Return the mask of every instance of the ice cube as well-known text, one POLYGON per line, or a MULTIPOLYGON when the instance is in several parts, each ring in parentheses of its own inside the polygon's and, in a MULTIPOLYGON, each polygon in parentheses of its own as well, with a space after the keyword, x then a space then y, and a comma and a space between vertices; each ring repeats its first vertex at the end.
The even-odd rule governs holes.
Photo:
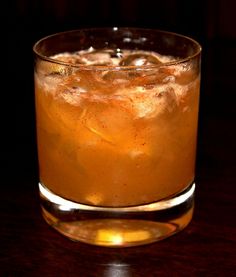
POLYGON ((139 86, 144 88, 147 89, 151 89, 153 88, 162 82, 162 79, 166 77, 164 76, 163 78, 162 74, 159 74, 158 71, 153 70, 153 71, 142 73, 144 72, 139 72, 139 75, 138 75, 132 80, 131 85, 135 87, 135 86, 139 86))
POLYGON ((132 113, 125 105, 126 101, 121 99, 105 98, 97 97, 96 101, 94 101, 90 98, 86 99, 82 104, 86 110, 81 119, 84 125, 95 137, 100 138, 100 140, 111 145, 118 145, 116 144, 126 145, 130 140, 128 139, 132 136, 133 128, 133 124, 132 113))
POLYGON ((63 53, 57 54, 53 56, 50 57, 52 58, 59 61, 72 64, 81 64, 83 63, 80 58, 80 57, 77 53, 73 53, 65 52, 63 53))
POLYGON ((165 88, 155 97, 159 98, 161 105, 162 103, 162 108, 168 111, 168 112, 172 112, 177 106, 178 102, 177 96, 175 90, 174 91, 173 87, 167 85, 167 86, 163 87, 165 88))
POLYGON ((177 105, 177 98, 176 94, 174 90, 171 86, 167 85, 160 85, 148 90, 144 87, 140 86, 135 88, 132 93, 127 92, 127 94, 131 100, 132 105, 130 105, 130 110, 133 112, 134 118, 153 118, 157 116, 165 111, 172 112, 177 105))
POLYGON ((93 51, 91 52, 80 52, 80 58, 83 63, 87 65, 112 65, 113 63, 109 52, 103 51, 93 51))
POLYGON ((176 83, 180 85, 185 85, 189 84, 193 81, 198 77, 198 70, 195 70, 194 66, 190 62, 187 62, 183 63, 174 65, 170 65, 166 70, 170 71, 172 76, 174 76, 175 80, 176 83))
POLYGON ((50 61, 45 61, 41 60, 43 61, 38 62, 37 69, 37 73, 46 76, 68 76, 73 73, 73 69, 69 66, 66 66, 58 63, 48 62, 50 61))
POLYGON ((83 69, 76 71, 73 75, 66 77, 68 78, 64 78, 63 83, 59 86, 64 89, 64 93, 68 95, 65 97, 72 97, 72 98, 77 96, 82 98, 87 97, 92 97, 90 98, 96 97, 97 94, 105 94, 109 93, 109 88, 105 83, 101 76, 102 72, 98 71, 99 72, 88 70, 81 70, 83 69))
POLYGON ((129 73, 122 70, 108 70, 110 71, 105 71, 103 74, 103 80, 108 83, 111 83, 119 85, 126 84, 130 82, 130 80, 129 73))
POLYGON ((158 65, 162 63, 155 54, 151 53, 143 52, 145 51, 141 51, 139 52, 135 52, 124 56, 120 63, 121 66, 143 66, 154 65, 158 65))
POLYGON ((35 82, 41 87, 42 87, 45 92, 45 93, 49 93, 53 95, 57 95, 60 90, 58 92, 58 87, 62 82, 63 84, 63 80, 67 75, 68 77, 69 72, 65 71, 63 65, 62 67, 56 64, 55 65, 53 64, 44 62, 40 63, 35 72, 35 82))

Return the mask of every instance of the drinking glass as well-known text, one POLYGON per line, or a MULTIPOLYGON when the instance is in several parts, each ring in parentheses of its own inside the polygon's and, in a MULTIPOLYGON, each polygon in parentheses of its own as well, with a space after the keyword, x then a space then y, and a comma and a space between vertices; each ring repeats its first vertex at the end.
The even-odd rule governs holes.
POLYGON ((199 99, 201 46, 193 39, 179 34, 151 29, 121 28, 113 27, 70 31, 51 35, 40 40, 34 45, 35 65, 35 96, 39 174, 39 190, 43 217, 51 226, 70 239, 90 244, 113 247, 123 247, 140 245, 158 241, 178 232, 188 225, 191 220, 194 208, 195 168, 199 99))

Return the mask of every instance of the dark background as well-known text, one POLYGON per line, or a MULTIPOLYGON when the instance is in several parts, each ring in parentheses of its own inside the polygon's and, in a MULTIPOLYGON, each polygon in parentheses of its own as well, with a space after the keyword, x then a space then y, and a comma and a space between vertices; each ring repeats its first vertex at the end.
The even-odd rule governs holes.
POLYGON ((8 101, 0 103, 4 114, 3 120, 7 128, 1 134, 6 140, 1 149, 3 164, 0 182, 0 275, 5 277, 26 276, 34 277, 41 276, 117 277, 194 276, 235 276, 236 268, 236 224, 235 220, 236 208, 236 88, 236 0, 202 0, 198 1, 184 0, 96 0, 14 0, 8 3, 8 11, 1 11, 4 22, 1 28, 8 31, 7 45, 2 37, 2 46, 7 48, 7 78, 2 78, 2 94, 7 95, 8 101), (180 33, 196 39, 202 46, 202 73, 196 177, 197 186, 194 217, 189 226, 182 232, 166 240, 148 246, 128 249, 107 249, 71 242, 50 228, 41 217, 37 184, 37 158, 35 132, 33 69, 33 44, 39 39, 52 33, 73 29, 88 27, 106 27, 123 26, 154 28, 180 33))
MULTIPOLYGON (((201 140, 202 136, 206 136, 204 129, 205 118, 214 116, 218 121, 222 117, 228 117, 232 121, 236 116, 235 102, 236 98, 235 84, 236 48, 236 32, 235 15, 236 5, 234 0, 208 0, 204 1, 174 0, 159 1, 141 0, 121 0, 117 1, 101 0, 94 1, 70 0, 15 0, 10 8, 8 16, 8 39, 8 56, 10 60, 8 65, 11 100, 14 104, 14 117, 9 118, 14 121, 8 124, 14 126, 14 130, 10 130, 7 146, 3 150, 6 155, 4 163, 6 167, 7 180, 14 178, 37 178, 37 163, 35 137, 34 104, 33 73, 33 61, 32 46, 36 41, 44 36, 57 32, 86 27, 124 26, 154 28, 177 32, 191 37, 199 41, 203 48, 202 57, 202 79, 199 142, 198 156, 202 151, 201 140)), ((232 126, 225 135, 229 136, 229 140, 236 126, 232 126)))

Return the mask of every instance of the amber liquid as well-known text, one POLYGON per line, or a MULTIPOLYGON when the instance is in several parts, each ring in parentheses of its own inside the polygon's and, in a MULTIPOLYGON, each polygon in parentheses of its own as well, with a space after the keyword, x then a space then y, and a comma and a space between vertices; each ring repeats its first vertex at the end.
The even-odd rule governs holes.
MULTIPOLYGON (((175 81, 166 84, 159 76, 159 72, 155 72, 149 77, 137 76, 133 74, 122 76, 126 81, 117 82, 116 71, 105 78, 103 73, 79 70, 67 75, 47 74, 36 74, 35 85, 37 120, 37 133, 40 176, 40 182, 53 193, 61 197, 74 202, 93 206, 106 207, 123 207, 139 205, 155 202, 175 195, 187 188, 194 180, 197 128, 199 89, 199 77, 194 70, 187 72, 183 72, 175 76, 175 81), (77 90, 81 93, 73 92, 77 90)), ((138 236, 142 233, 144 237, 148 235, 136 226, 144 224, 139 221, 124 231, 127 237, 138 236)), ((107 231, 112 237, 112 232, 119 233, 120 226, 106 229, 98 223, 96 237, 107 231)), ((176 219, 182 226, 191 220, 192 206, 185 215, 177 215, 176 219)), ((79 228, 85 223, 85 230, 96 229, 95 220, 91 223, 81 222, 79 228)), ((59 221, 44 209, 44 215, 51 224, 59 221)), ((166 74, 171 75, 170 69, 166 74)), ((41 67, 46 68, 44 63, 41 67)))

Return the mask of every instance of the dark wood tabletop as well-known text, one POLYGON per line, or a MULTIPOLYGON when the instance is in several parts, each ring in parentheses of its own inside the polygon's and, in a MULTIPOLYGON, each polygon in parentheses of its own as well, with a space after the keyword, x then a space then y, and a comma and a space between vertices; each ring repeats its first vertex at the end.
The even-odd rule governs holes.
POLYGON ((117 249, 92 246, 69 240, 58 233, 44 222, 40 212, 38 192, 36 179, 19 180, 4 186, 1 190, 1 221, 0 236, 1 240, 0 271, 0 276, 104 276, 108 277, 129 276, 236 276, 236 228, 235 224, 236 200, 236 182, 235 143, 236 139, 235 132, 230 133, 231 128, 235 128, 235 123, 228 118, 224 119, 212 118, 204 118, 204 126, 200 131, 201 138, 199 144, 197 171, 196 184, 197 182, 195 212, 191 224, 181 232, 165 240, 145 246, 117 249))
MULTIPOLYGON (((170 238, 149 245, 127 248, 109 248, 93 246, 71 241, 58 233, 45 222, 41 215, 37 182, 37 157, 36 150, 33 99, 33 72, 31 51, 33 41, 36 37, 31 29, 30 23, 35 22, 31 11, 34 5, 29 5, 30 1, 20 1, 28 4, 29 9, 18 9, 10 29, 11 41, 11 47, 9 51, 15 51, 15 42, 19 43, 18 50, 23 52, 24 56, 18 56, 17 61, 26 66, 16 72, 11 68, 11 83, 13 90, 15 82, 19 85, 14 93, 16 127, 13 134, 10 130, 5 136, 8 142, 2 146, 1 153, 5 154, 3 164, 7 166, 2 169, 0 185, 0 277, 30 276, 35 277, 41 276, 118 277, 187 276, 218 276, 223 277, 236 276, 236 93, 235 79, 236 57, 235 52, 236 46, 233 32, 231 39, 221 39, 225 33, 214 34, 214 26, 225 26, 211 23, 205 24, 206 28, 201 30, 200 20, 189 26, 189 30, 196 30, 196 36, 205 34, 201 42, 203 46, 201 102, 200 109, 196 175, 196 186, 195 209, 193 219, 187 228, 170 238)), ((43 27, 48 30, 51 23, 51 13, 43 12, 50 24, 43 27)), ((42 35, 39 22, 38 24, 38 38, 42 35)), ((181 30, 185 23, 181 21, 177 27, 181 30)), ((208 5, 218 2, 208 0, 208 5)), ((60 24, 59 15, 55 24, 60 24)), ((206 1, 200 1, 203 8, 206 1)), ((197 21, 198 11, 193 19, 197 21)), ((225 13, 225 22, 229 22, 225 13)), ((11 64, 15 63, 15 55, 13 59, 11 64)), ((6 104, 7 118, 9 113, 6 104)), ((214 19, 211 12, 210 20, 214 19)), ((11 117, 8 125, 11 126, 11 117)))

